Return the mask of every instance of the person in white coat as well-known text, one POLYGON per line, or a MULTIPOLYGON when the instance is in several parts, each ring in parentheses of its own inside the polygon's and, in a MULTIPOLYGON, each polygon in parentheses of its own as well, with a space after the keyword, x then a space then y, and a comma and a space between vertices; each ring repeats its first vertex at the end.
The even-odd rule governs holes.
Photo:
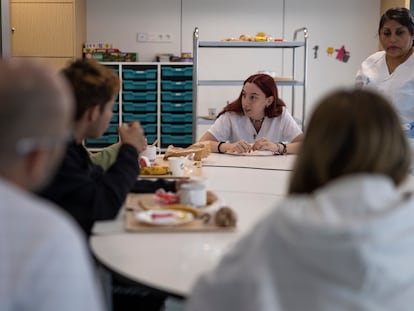
POLYGON ((68 83, 51 69, 35 62, 21 59, 0 60, 0 227, 0 310, 5 311, 82 311, 103 311, 104 307, 102 291, 95 273, 92 260, 80 230, 68 215, 64 213, 56 206, 39 198, 32 193, 45 185, 54 173, 61 160, 70 132, 73 109, 73 97, 68 83))
POLYGON ((277 155, 289 153, 296 153, 303 138, 303 133, 292 116, 287 109, 285 103, 279 98, 276 84, 273 78, 266 74, 253 74, 244 81, 242 89, 239 96, 236 100, 229 104, 219 113, 215 122, 200 139, 200 141, 209 141, 211 152, 217 152, 221 153, 230 152, 243 153, 258 150, 262 150, 270 151, 277 155))
POLYGON ((408 137, 414 138, 414 58, 413 54, 414 50, 414 23, 413 18, 409 10, 405 8, 391 8, 384 13, 381 18, 379 24, 378 31, 379 41, 384 50, 374 53, 362 62, 356 76, 356 83, 358 87, 371 88, 379 91, 390 100, 396 109, 408 137))
POLYGON ((412 194, 404 194, 397 188, 407 177, 411 156, 407 140, 401 128, 398 116, 388 101, 378 94, 367 90, 338 90, 322 99, 312 115, 306 134, 295 164, 290 184, 288 197, 263 219, 223 257, 216 268, 200 277, 189 296, 186 307, 187 311, 233 310, 244 311, 288 311, 293 310, 322 311, 326 310, 345 311, 411 310, 414 302, 414 198, 412 194))

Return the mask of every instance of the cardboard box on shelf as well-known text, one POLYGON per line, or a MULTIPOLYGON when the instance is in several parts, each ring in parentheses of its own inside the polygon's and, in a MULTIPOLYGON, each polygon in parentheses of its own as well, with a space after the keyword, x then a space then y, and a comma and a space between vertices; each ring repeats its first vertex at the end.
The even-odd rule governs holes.
POLYGON ((91 44, 87 45, 83 49, 83 58, 95 59, 102 62, 134 62, 138 61, 138 54, 134 52, 122 52, 117 48, 112 48, 108 43, 107 47, 91 47, 91 44))

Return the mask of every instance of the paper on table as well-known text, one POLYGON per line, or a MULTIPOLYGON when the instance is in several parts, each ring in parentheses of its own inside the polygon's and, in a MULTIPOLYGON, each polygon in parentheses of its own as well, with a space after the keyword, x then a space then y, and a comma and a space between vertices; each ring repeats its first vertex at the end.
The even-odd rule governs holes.
POLYGON ((226 152, 225 154, 241 156, 272 156, 273 154, 273 152, 272 151, 264 150, 256 150, 254 151, 242 153, 234 152, 226 152))

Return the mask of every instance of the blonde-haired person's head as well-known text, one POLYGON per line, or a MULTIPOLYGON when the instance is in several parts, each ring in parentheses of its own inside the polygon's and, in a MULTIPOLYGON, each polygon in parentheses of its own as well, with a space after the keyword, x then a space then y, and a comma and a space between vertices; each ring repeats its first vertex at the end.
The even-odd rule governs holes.
POLYGON ((411 161, 410 147, 402 129, 401 122, 396 113, 388 101, 380 95, 371 91, 355 89, 353 90, 338 90, 329 94, 320 101, 313 113, 305 133, 305 137, 295 165, 288 193, 310 193, 337 178, 347 175, 362 173, 382 174, 390 177, 397 186, 407 177, 411 161))

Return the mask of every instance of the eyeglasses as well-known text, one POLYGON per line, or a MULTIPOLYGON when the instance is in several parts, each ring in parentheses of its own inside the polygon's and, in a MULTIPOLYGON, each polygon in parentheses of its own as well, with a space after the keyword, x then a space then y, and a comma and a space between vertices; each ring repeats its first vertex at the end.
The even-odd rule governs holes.
POLYGON ((37 148, 43 148, 54 149, 59 146, 68 144, 73 138, 72 131, 65 136, 66 137, 58 138, 45 137, 37 138, 24 138, 17 141, 15 146, 15 150, 18 154, 23 155, 31 152, 37 148))

